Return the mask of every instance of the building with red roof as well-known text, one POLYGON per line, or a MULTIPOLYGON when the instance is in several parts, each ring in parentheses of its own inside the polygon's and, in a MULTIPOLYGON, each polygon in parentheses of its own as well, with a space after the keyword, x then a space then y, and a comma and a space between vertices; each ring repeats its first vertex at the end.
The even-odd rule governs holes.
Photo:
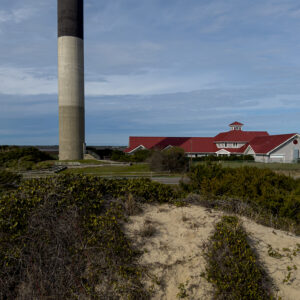
POLYGON ((219 133, 214 137, 139 137, 133 136, 129 137, 129 146, 125 150, 126 153, 133 154, 135 151, 143 149, 153 149, 162 150, 176 146, 182 148, 188 157, 199 157, 209 155, 254 155, 255 161, 264 162, 291 162, 299 160, 300 144, 300 136, 296 133, 276 135, 270 135, 265 131, 242 131, 243 124, 236 121, 229 125, 231 129, 228 131, 219 133))

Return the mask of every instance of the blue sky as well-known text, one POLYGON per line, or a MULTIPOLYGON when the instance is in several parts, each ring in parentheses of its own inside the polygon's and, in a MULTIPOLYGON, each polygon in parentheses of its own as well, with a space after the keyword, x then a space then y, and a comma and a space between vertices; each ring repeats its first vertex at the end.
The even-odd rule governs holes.
MULTIPOLYGON (((300 34, 300 2, 295 0, 111 0, 85 0, 85 61, 86 115, 86 140, 88 145, 127 145, 129 135, 178 136, 213 136, 228 129, 228 124, 236 120, 245 124, 244 130, 267 130, 270 134, 300 132, 300 34)), ((56 0, 1 0, 0 14, 0 144, 58 144, 57 61, 57 37, 56 0)))

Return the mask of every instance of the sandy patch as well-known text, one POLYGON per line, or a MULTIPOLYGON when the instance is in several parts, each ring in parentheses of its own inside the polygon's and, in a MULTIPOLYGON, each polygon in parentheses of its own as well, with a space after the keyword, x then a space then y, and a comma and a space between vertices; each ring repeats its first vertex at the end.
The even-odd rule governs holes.
POLYGON ((186 291, 188 297, 185 299, 212 299, 212 287, 200 274, 205 271, 206 265, 202 249, 203 243, 207 241, 213 230, 215 225, 220 219, 221 213, 196 206, 179 208, 168 205, 145 205, 143 214, 129 218, 131 222, 126 225, 126 231, 137 247, 145 251, 141 258, 140 263, 145 266, 151 275, 145 280, 148 287, 152 286, 155 293, 152 299, 159 299, 176 300, 178 293, 186 291), (154 232, 151 231, 151 226, 154 227, 154 232), (178 289, 181 283, 182 289, 178 289))
MULTIPOLYGON (((138 248, 145 251, 139 262, 148 269, 149 275, 145 279, 146 286, 154 290, 153 299, 177 300, 180 293, 189 295, 184 299, 213 299, 212 286, 200 274, 205 271, 206 262, 203 256, 203 244, 207 242, 214 229, 214 225, 221 220, 222 213, 195 205, 179 208, 169 205, 144 205, 142 214, 130 217, 130 221, 125 226, 126 233, 138 248)), ((288 300, 300 299, 300 253, 294 251, 300 243, 300 238, 288 233, 263 226, 245 218, 242 218, 244 226, 257 250, 260 260, 279 290, 277 295, 288 300), (270 251, 277 252, 283 256, 277 259, 269 255, 270 251)))
POLYGON ((300 299, 300 238, 289 233, 260 225, 246 218, 242 218, 244 227, 252 240, 254 241, 254 244, 260 259, 265 269, 273 280, 279 290, 277 294, 279 296, 286 300, 293 300, 300 299))

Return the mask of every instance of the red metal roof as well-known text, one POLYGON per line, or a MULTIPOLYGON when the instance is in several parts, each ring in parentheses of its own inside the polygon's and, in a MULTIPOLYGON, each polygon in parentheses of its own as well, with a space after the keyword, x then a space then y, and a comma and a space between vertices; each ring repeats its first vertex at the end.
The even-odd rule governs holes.
POLYGON ((291 133, 293 134, 272 135, 263 137, 257 137, 255 138, 249 143, 252 148, 256 154, 265 154, 271 151, 285 142, 297 134, 295 133, 291 133))
POLYGON ((130 152, 139 146, 143 146, 148 149, 163 149, 170 145, 175 146, 179 146, 183 144, 183 143, 191 138, 188 137, 129 137, 129 147, 123 151, 128 152, 130 152))
POLYGON ((234 130, 230 130, 230 131, 219 133, 219 134, 215 136, 214 141, 217 142, 249 142, 254 138, 258 136, 267 136, 269 135, 268 132, 264 131, 250 131, 234 130))
POLYGON ((184 152, 199 153, 215 153, 218 149, 214 143, 213 144, 213 139, 215 138, 207 137, 192 137, 181 145, 181 147, 186 151, 184 152))
POLYGON ((196 153, 215 153, 220 150, 224 149, 232 153, 239 154, 243 154, 249 145, 251 146, 255 153, 261 154, 265 154, 271 151, 297 134, 297 133, 277 135, 270 135, 266 132, 243 131, 239 131, 231 130, 233 131, 224 132, 219 134, 215 137, 129 137, 129 147, 124 151, 128 153, 140 146, 143 146, 148 149, 164 149, 169 146, 177 146, 183 148, 185 152, 196 153), (246 142, 246 144, 239 148, 217 148, 216 142, 246 142))
POLYGON ((237 125, 242 125, 240 126, 245 125, 239 122, 236 121, 232 123, 228 126, 237 125))
POLYGON ((173 146, 177 146, 183 148, 187 152, 196 152, 213 153, 218 150, 216 146, 213 142, 214 138, 208 137, 150 137, 129 137, 129 147, 123 151, 128 153, 135 149, 141 145, 148 149, 163 149, 169 146, 169 145, 173 146))

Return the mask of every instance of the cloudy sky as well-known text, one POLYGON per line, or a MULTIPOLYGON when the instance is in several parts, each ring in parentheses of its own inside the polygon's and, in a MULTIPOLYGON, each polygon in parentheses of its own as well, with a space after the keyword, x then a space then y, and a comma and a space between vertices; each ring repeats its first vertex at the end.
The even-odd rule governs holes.
MULTIPOLYGON (((90 145, 127 145, 129 135, 178 136, 213 136, 228 129, 228 124, 236 120, 245 124, 244 130, 266 130, 273 134, 282 133, 300 132, 300 2, 296 0, 85 0, 86 142, 90 145)), ((0 144, 58 144, 57 61, 57 37, 56 0, 1 0, 0 17, 0 144)))

